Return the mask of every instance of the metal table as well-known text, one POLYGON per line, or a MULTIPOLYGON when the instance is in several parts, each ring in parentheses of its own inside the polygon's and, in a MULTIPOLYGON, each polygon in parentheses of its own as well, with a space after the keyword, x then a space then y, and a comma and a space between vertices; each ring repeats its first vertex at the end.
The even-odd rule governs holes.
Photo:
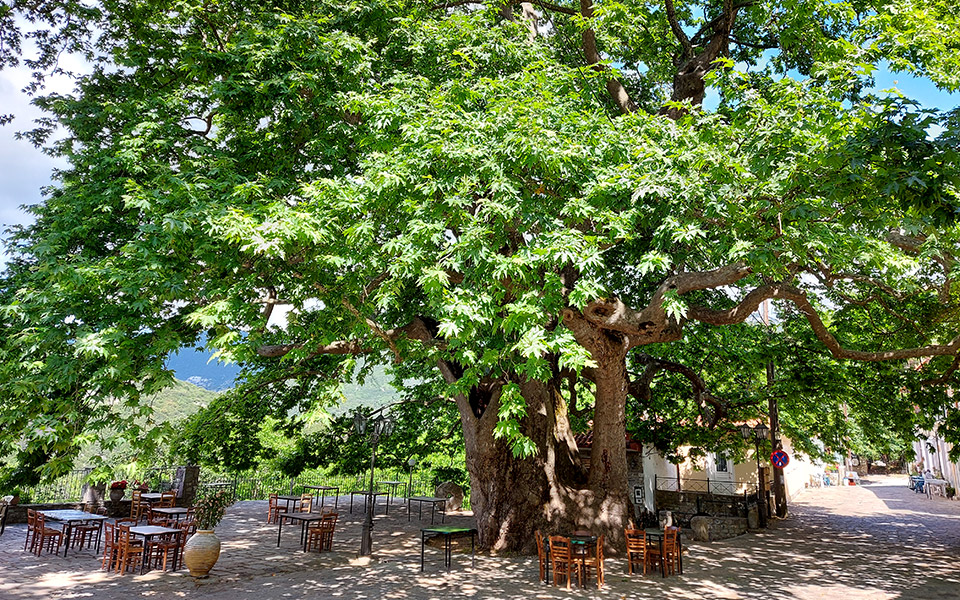
POLYGON ((160 501, 162 498, 162 493, 142 493, 140 496, 141 500, 151 503, 160 501))
POLYGON ((321 493, 321 504, 320 508, 322 509, 324 505, 325 493, 328 491, 334 491, 335 503, 335 509, 338 509, 338 501, 340 489, 338 486, 305 485, 303 485, 303 489, 310 489, 318 491, 321 493))
POLYGON ((301 521, 301 544, 305 553, 307 550, 307 542, 306 529, 309 522, 316 521, 321 521, 325 515, 318 513, 278 513, 278 530, 277 547, 279 547, 281 538, 282 526, 284 519, 288 519, 292 521, 301 521))
POLYGON ((96 551, 99 552, 100 548, 100 541, 102 534, 102 524, 108 517, 71 509, 65 509, 61 510, 48 510, 38 511, 38 513, 44 515, 45 518, 65 523, 65 540, 64 555, 65 557, 70 546, 72 529, 75 524, 90 521, 97 521, 99 524, 99 529, 96 541, 96 551))
POLYGON ((387 513, 391 502, 391 497, 395 498, 399 497, 396 492, 398 487, 402 486, 406 487, 407 483, 400 481, 379 481, 378 484, 384 486, 388 487, 387 500, 387 513))
MULTIPOLYGON (((350 513, 352 514, 354 496, 360 495, 364 496, 364 510, 366 513, 367 507, 367 502, 370 501, 373 505, 373 512, 375 516, 376 504, 376 496, 387 496, 387 492, 371 492, 367 490, 350 491, 350 513)), ((387 512, 388 514, 388 507, 387 512)))
MULTIPOLYGON (((129 529, 131 534, 138 535, 144 538, 145 542, 144 556, 141 561, 141 574, 145 573, 146 564, 150 561, 147 552, 151 538, 174 534, 178 537, 184 534, 181 529, 158 526, 151 526, 136 526, 129 529)), ((174 552, 173 571, 177 571, 179 567, 180 551, 179 538, 177 546, 174 552)))
POLYGON ((186 508, 180 507, 166 507, 164 508, 153 508, 151 509, 154 514, 161 514, 169 516, 175 518, 178 522, 181 516, 185 515, 190 511, 186 508))
POLYGON ((422 504, 427 503, 431 504, 431 524, 433 524, 437 505, 441 505, 442 523, 445 521, 445 505, 448 499, 444 498, 419 496, 412 496, 407 498, 408 517, 408 521, 410 520, 411 510, 410 505, 411 501, 418 502, 419 508, 419 517, 422 521, 422 504))
POLYGON ((424 569, 424 552, 426 539, 442 535, 444 538, 444 564, 449 571, 452 560, 452 547, 451 542, 453 538, 470 536, 471 540, 471 544, 472 566, 475 566, 475 538, 477 534, 477 529, 448 526, 441 526, 421 529, 421 562, 420 569, 422 573, 424 569))

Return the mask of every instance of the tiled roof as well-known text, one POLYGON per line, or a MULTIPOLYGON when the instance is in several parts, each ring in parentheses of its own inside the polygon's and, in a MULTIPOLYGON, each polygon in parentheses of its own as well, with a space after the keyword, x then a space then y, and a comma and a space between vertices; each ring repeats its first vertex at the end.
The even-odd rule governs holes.
MULTIPOLYGON (((593 432, 591 430, 586 432, 575 434, 574 438, 579 449, 588 449, 592 447, 593 439, 593 432)), ((626 433, 625 437, 628 450, 640 451, 642 448, 642 443, 638 441, 633 440, 630 434, 626 433)))

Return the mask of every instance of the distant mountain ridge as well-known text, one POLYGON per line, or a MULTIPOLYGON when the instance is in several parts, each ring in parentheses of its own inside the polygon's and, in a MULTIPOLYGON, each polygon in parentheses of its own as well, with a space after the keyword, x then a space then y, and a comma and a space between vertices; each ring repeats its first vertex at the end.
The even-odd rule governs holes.
MULTIPOLYGON (((234 387, 236 378, 241 370, 239 366, 224 363, 212 358, 212 353, 202 350, 185 348, 167 358, 167 367, 174 371, 176 379, 211 392, 221 392, 234 387)), ((346 400, 342 407, 342 411, 348 411, 359 405, 370 406, 381 406, 397 400, 400 396, 390 383, 391 378, 385 371, 384 366, 376 366, 371 374, 366 377, 363 385, 346 384, 341 387, 346 400)), ((194 393, 189 393, 190 397, 201 397, 194 393)), ((184 388, 176 388, 186 393, 184 388)))

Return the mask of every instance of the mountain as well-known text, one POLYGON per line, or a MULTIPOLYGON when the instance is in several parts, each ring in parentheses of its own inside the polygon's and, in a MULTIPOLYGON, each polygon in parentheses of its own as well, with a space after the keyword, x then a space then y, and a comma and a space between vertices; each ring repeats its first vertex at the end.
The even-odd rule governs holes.
POLYGON ((179 352, 167 358, 167 367, 175 372, 176 378, 208 390, 217 392, 231 388, 234 384, 234 380, 240 371, 240 367, 234 364, 225 364, 213 358, 211 353, 200 349, 188 348, 182 348, 179 352))

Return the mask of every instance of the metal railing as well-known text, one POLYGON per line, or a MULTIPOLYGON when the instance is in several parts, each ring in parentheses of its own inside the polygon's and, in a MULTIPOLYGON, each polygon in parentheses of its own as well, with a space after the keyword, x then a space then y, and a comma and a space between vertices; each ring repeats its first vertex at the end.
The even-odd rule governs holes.
MULTIPOLYGON (((301 493, 303 485, 315 485, 336 486, 340 488, 340 494, 344 495, 355 490, 366 490, 369 486, 369 472, 362 475, 329 474, 317 471, 305 472, 292 479, 275 472, 252 471, 243 473, 214 472, 208 469, 201 469, 198 497, 203 497, 222 489, 229 489, 234 501, 249 500, 265 500, 270 493, 301 493)), ((394 491, 399 495, 430 496, 434 494, 433 473, 426 470, 412 473, 396 469, 376 469, 374 477, 375 484, 381 481, 400 481, 405 485, 394 491), (407 492, 408 484, 411 489, 407 492)), ((469 491, 465 489, 464 509, 470 509, 469 491)), ((377 485, 377 491, 386 491, 383 486, 377 485)))
MULTIPOLYGON (((82 497, 83 486, 87 483, 93 468, 88 467, 73 470, 52 481, 23 489, 21 501, 25 503, 45 504, 79 502, 82 497)), ((130 487, 134 481, 144 481, 151 490, 164 490, 173 488, 175 474, 177 468, 172 466, 163 466, 140 469, 123 469, 116 471, 110 481, 100 482, 107 486, 113 481, 127 480, 130 487)))
POLYGON ((655 475, 655 489, 660 491, 687 492, 733 496, 740 495, 744 490, 755 489, 755 485, 748 482, 740 482, 725 480, 712 480, 708 478, 701 479, 691 478, 663 478, 655 475))

